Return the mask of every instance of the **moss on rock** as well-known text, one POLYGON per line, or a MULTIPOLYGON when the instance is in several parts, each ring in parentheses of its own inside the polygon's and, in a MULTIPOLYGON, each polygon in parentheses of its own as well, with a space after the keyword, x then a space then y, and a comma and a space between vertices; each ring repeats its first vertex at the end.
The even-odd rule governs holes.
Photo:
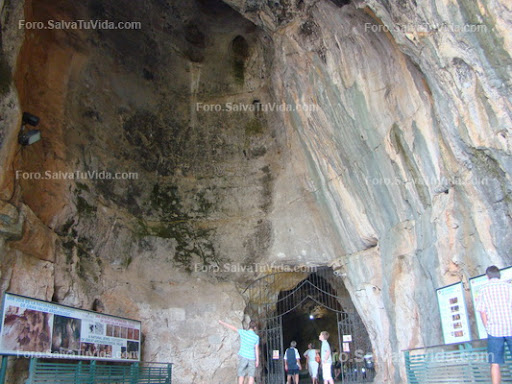
POLYGON ((1 55, 0 56, 0 95, 4 95, 9 91, 12 80, 12 72, 10 67, 6 60, 5 56, 1 55))

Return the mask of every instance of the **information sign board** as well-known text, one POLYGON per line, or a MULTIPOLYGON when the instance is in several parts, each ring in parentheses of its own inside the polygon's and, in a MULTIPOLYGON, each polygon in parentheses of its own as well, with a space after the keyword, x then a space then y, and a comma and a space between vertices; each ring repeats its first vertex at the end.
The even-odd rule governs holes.
POLYGON ((4 293, 1 310, 0 337, 0 354, 7 355, 19 355, 29 357, 49 357, 100 360, 140 361, 141 322, 137 321, 108 315, 8 293, 4 293))
POLYGON ((461 282, 437 289, 437 296, 441 320, 443 335, 445 344, 449 344, 461 342, 470 341, 471 339, 470 327, 468 318, 467 308, 465 302, 463 283, 461 282))

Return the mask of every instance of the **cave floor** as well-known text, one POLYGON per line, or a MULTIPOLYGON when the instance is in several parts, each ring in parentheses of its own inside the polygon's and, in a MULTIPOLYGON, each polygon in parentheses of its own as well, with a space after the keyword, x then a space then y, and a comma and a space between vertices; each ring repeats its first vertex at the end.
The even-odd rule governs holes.
MULTIPOLYGON (((301 371, 299 377, 299 384, 306 384, 311 383, 311 380, 307 371, 301 371)), ((340 377, 339 379, 335 380, 334 381, 335 384, 339 384, 344 383, 349 384, 347 383, 354 384, 365 384, 372 383, 372 381, 346 381, 348 380, 343 381, 340 377)), ((319 383, 319 384, 323 384, 323 380, 322 379, 319 383)))

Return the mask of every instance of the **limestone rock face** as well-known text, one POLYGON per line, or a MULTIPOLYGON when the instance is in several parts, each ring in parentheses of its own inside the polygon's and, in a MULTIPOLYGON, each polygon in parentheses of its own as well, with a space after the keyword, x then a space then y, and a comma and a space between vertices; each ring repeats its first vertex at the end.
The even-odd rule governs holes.
POLYGON ((511 67, 509 36, 504 27, 511 16, 510 7, 503 1, 490 4, 461 2, 439 3, 435 9, 426 4, 409 1, 392 3, 376 0, 338 4, 329 1, 313 2, 280 1, 254 10, 249 1, 228 1, 235 8, 273 34, 275 51, 272 89, 277 101, 298 107, 281 117, 287 128, 286 139, 292 155, 275 183, 275 221, 289 224, 286 231, 277 229, 270 258, 287 255, 285 249, 292 247, 292 258, 300 262, 339 259, 335 262, 372 337, 379 366, 379 382, 402 382, 405 376, 400 361, 393 359, 403 349, 442 342, 438 324, 434 288, 482 273, 488 264, 510 265, 510 203, 507 197, 510 190, 510 72, 503 69, 511 67), (299 209, 281 209, 298 206, 312 215, 298 214, 299 209), (296 180, 292 188, 285 180, 296 180), (300 234, 296 241, 290 241, 294 234, 300 234), (319 108, 298 108, 305 105, 319 108))
POLYGON ((13 4, 0 1, 0 7, 2 28, 1 39, 2 43, 1 48, 0 71, 0 107, 1 113, 0 142, 0 199, 4 200, 8 200, 14 195, 14 184, 15 174, 13 164, 13 158, 16 151, 17 134, 21 124, 21 115, 17 92, 12 79, 15 69, 19 51, 23 41, 24 35, 23 31, 18 26, 17 20, 22 19, 23 11, 23 4, 19 3, 13 4))
POLYGON ((29 254, 25 254, 19 251, 12 251, 2 257, 2 278, 3 282, 2 287, 3 291, 7 291, 15 294, 19 294, 44 300, 51 300, 54 288, 53 281, 54 269, 54 265, 50 262, 33 257, 29 254))
MULTIPOLYGON (((6 221, 2 229, 2 289, 87 309, 101 308, 104 312, 143 321, 143 360, 175 363, 173 381, 225 383, 235 374, 237 337, 218 325, 219 318, 241 326, 245 305, 236 284, 248 281, 240 267, 259 260, 273 242, 272 223, 266 218, 272 206, 272 186, 276 156, 275 129, 257 106, 268 101, 272 42, 267 34, 221 1, 177 1, 167 2, 88 2, 74 5, 47 1, 26 3, 26 21, 110 19, 115 22, 140 21, 131 30, 85 29, 54 29, 26 31, 14 78, 19 93, 10 127, 16 139, 20 112, 28 110, 41 118, 42 141, 19 151, 15 161, 6 160, 5 168, 12 167, 17 178, 0 180, 5 193, 6 221), (218 268, 228 263, 232 268, 218 268)), ((1 148, 14 153, 18 149, 13 140, 1 148)))
POLYGON ((25 227, 23 231, 23 237, 17 241, 13 241, 9 244, 12 249, 18 249, 26 253, 34 256, 42 260, 54 262, 56 253, 56 245, 58 241, 58 236, 50 229, 42 223, 28 207, 24 206, 23 205, 20 217, 24 218, 24 223, 25 227))
POLYGON ((248 0, 97 1, 69 3, 44 0, 15 5, 2 2, 2 49, 14 82, 0 86, 0 224, 1 288, 8 291, 141 320, 144 334, 143 360, 175 362, 173 383, 223 383, 234 380, 237 336, 217 326, 218 318, 240 325, 247 307, 240 293, 249 282, 272 269, 310 265, 333 266, 370 334, 376 360, 379 383, 401 383, 406 381, 400 353, 404 349, 441 343, 435 288, 481 274, 488 264, 511 265, 512 236, 510 214, 512 42, 508 27, 512 12, 507 0, 430 2, 370 0, 302 0, 258 1, 248 0), (94 19, 141 23, 128 30, 88 29, 23 30, 17 27, 21 18, 31 21, 94 19), (20 150, 16 142, 23 110, 40 116, 43 141, 20 150))
POLYGON ((6 202, 1 201, 0 210, 0 232, 3 238, 12 239, 19 239, 21 236, 23 231, 22 230, 24 221, 24 217, 20 213, 16 207, 6 202))

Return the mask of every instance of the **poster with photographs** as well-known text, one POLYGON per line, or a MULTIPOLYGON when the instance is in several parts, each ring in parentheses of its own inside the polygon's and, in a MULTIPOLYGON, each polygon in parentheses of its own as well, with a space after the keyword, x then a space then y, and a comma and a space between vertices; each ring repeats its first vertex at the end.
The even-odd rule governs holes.
MULTIPOLYGON (((488 282, 488 277, 484 274, 471 278, 469 281, 471 292, 475 318, 477 326, 478 338, 481 339, 487 339, 487 332, 482 322, 480 314, 476 309, 476 302, 478 298, 478 292, 480 288, 488 282)), ((501 274, 501 280, 506 282, 512 283, 512 267, 508 267, 500 270, 501 274)))
POLYGON ((33 357, 55 357, 59 358, 140 361, 140 322, 99 313, 70 307, 17 295, 6 293, 3 298, 1 310, 0 337, 0 354, 33 357))
POLYGON ((441 319, 442 328, 445 344, 449 344, 468 341, 471 340, 470 327, 468 319, 468 315, 464 297, 464 290, 462 282, 437 289, 437 296, 441 319))

